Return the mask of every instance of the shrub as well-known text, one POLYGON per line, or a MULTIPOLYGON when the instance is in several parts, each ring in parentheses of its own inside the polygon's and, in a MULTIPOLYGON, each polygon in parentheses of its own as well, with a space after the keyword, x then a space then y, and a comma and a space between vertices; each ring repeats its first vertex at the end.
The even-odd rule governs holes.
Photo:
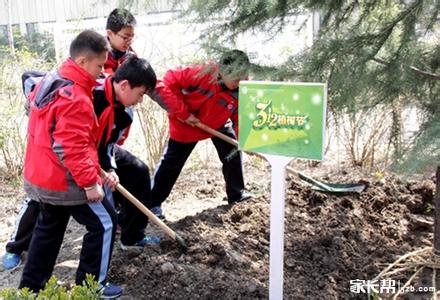
POLYGON ((46 284, 44 289, 37 294, 33 293, 27 288, 22 289, 12 288, 6 288, 0 291, 0 299, 9 300, 45 300, 49 299, 64 300, 80 300, 87 299, 89 300, 100 299, 102 295, 102 291, 99 287, 99 283, 95 281, 93 275, 87 274, 85 284, 74 286, 70 292, 63 286, 58 285, 56 277, 52 276, 46 284))
POLYGON ((25 147, 27 119, 24 107, 25 99, 22 89, 21 76, 24 71, 29 70, 37 70, 48 71, 54 66, 50 63, 48 63, 37 57, 37 55, 27 51, 17 51, 15 58, 7 57, 0 60, 0 164, 3 168, 2 176, 8 179, 15 179, 21 176, 25 147))

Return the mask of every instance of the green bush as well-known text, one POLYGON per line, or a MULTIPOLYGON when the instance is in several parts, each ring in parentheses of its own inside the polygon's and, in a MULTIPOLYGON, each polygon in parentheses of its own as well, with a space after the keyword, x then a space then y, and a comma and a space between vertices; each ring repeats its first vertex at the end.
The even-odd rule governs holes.
POLYGON ((20 178, 22 170, 25 150, 27 120, 24 107, 26 100, 23 93, 21 78, 22 73, 29 70, 50 71, 53 67, 53 63, 45 61, 39 58, 37 54, 27 51, 17 51, 15 57, 8 57, 0 58, 0 177, 6 179, 15 180, 20 178))
POLYGON ((58 285, 56 277, 52 276, 46 284, 44 289, 37 294, 33 293, 27 288, 22 289, 12 288, 6 288, 0 291, 0 299, 9 300, 49 300, 47 299, 56 300, 89 300, 100 299, 102 295, 102 291, 99 287, 99 283, 95 281, 93 275, 87 274, 85 284, 75 286, 69 291, 63 286, 58 285))
MULTIPOLYGON (((14 46, 16 51, 25 51, 38 54, 39 58, 46 61, 55 61, 55 47, 54 38, 52 34, 48 33, 41 33, 37 32, 31 33, 27 33, 26 35, 22 35, 18 27, 13 27, 14 46)), ((0 36, 0 46, 1 46, 8 51, 0 51, 0 57, 9 55, 9 44, 7 36, 0 36)))

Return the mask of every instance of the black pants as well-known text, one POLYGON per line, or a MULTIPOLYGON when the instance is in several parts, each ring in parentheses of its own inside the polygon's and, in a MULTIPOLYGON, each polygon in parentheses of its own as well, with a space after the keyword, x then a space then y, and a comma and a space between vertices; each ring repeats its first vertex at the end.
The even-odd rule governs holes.
MULTIPOLYGON (((166 199, 169 195, 184 165, 197 143, 198 142, 184 143, 169 139, 168 143, 160 163, 156 169, 152 186, 152 198, 151 207, 160 206, 166 199)), ((244 185, 241 155, 236 147, 216 137, 211 138, 219 157, 223 165, 222 170, 226 186, 226 192, 229 203, 240 199, 244 189, 244 185)), ((226 126, 220 131, 232 138, 236 138, 234 131, 230 126, 226 126)))
POLYGON ((45 204, 40 203, 40 213, 32 237, 29 249, 27 261, 23 270, 19 288, 27 287, 32 291, 37 292, 44 287, 51 275, 62 243, 67 224, 71 216, 79 223, 83 225, 87 228, 87 232, 84 236, 81 251, 79 264, 76 275, 76 284, 81 284, 86 278, 86 274, 92 274, 99 283, 105 284, 113 246, 116 224, 116 215, 114 210, 107 198, 100 202, 73 206, 65 206, 45 204))
MULTIPOLYGON (((123 148, 117 147, 115 149, 115 157, 117 168, 116 172, 120 180, 120 184, 125 187, 128 191, 147 207, 149 207, 151 200, 151 186, 148 166, 141 160, 123 148)), ((119 223, 121 226, 121 242, 126 245, 132 245, 144 238, 144 231, 148 223, 148 218, 137 208, 116 190, 113 194, 115 202, 120 204, 122 208, 119 218, 120 218, 119 223)))
MULTIPOLYGON (((115 157, 117 168, 116 172, 119 177, 121 185, 124 187, 146 206, 150 206, 151 196, 151 191, 149 170, 146 164, 126 150, 116 146, 115 151, 115 157)), ((6 246, 6 250, 11 253, 20 254, 28 249, 31 241, 33 229, 37 221, 40 210, 39 203, 26 197, 18 214, 15 226, 15 231, 10 240, 6 246)), ((144 236, 144 231, 148 223, 148 218, 138 209, 127 200, 119 192, 115 191, 112 196, 115 203, 121 206, 121 211, 118 222, 121 226, 121 242, 127 245, 131 245, 141 240, 144 236)))
POLYGON ((27 197, 26 197, 18 214, 15 224, 15 229, 9 241, 6 245, 6 251, 12 253, 18 254, 19 255, 23 252, 28 250, 32 235, 40 210, 39 203, 27 197))

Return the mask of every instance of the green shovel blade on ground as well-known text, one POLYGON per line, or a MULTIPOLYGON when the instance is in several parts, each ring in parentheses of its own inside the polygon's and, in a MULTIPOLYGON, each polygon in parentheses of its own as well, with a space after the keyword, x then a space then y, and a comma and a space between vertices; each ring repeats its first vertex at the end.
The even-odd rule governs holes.
MULTIPOLYGON (((366 188, 366 184, 355 183, 339 184, 330 183, 326 183, 319 181, 300 172, 290 167, 286 167, 286 169, 289 174, 298 176, 302 180, 312 185, 314 190, 331 193, 360 193, 366 188)), ((239 146, 238 141, 206 125, 198 122, 195 126, 237 147, 239 146)), ((256 153, 250 153, 259 157, 265 158, 257 153, 256 153)))
POLYGON ((290 173, 297 173, 298 177, 302 180, 313 185, 313 190, 325 192, 336 193, 360 193, 365 190, 366 186, 365 184, 351 183, 342 184, 338 183, 325 183, 317 180, 302 173, 296 171, 289 167, 286 167, 287 171, 290 173))

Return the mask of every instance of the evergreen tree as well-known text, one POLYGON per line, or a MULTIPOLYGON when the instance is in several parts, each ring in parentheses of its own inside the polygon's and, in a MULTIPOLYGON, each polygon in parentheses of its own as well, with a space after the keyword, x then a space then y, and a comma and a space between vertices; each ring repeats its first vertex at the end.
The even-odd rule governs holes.
POLYGON ((196 21, 216 20, 210 28, 204 32, 203 38, 211 45, 213 40, 218 44, 228 44, 241 33, 257 30, 271 33, 275 35, 287 26, 298 15, 314 12, 321 16, 320 29, 314 44, 307 52, 289 58, 283 65, 270 68, 259 68, 265 78, 311 81, 327 81, 329 88, 329 108, 335 112, 346 112, 357 111, 381 105, 403 108, 410 106, 417 107, 423 115, 423 123, 413 143, 405 154, 399 151, 396 162, 406 172, 419 172, 432 165, 440 165, 440 116, 439 85, 440 49, 438 37, 439 31, 438 18, 440 6, 440 1, 408 0, 368 0, 364 1, 352 0, 331 0, 327 1, 305 0, 192 0, 187 11, 190 16, 195 14, 196 21))
POLYGON ((391 107, 393 111, 393 119, 399 119, 400 112, 406 107, 417 107, 423 117, 421 126, 412 143, 404 153, 396 146, 395 165, 405 172, 421 172, 428 167, 436 167, 436 179, 434 245, 433 249, 436 254, 440 253, 440 86, 440 57, 439 20, 440 0, 331 0, 325 1, 303 0, 192 0, 188 12, 198 20, 215 19, 216 23, 206 31, 203 38, 216 41, 220 44, 233 40, 238 34, 258 29, 275 34, 284 29, 293 16, 310 12, 320 13, 321 19, 319 32, 312 47, 305 53, 290 58, 283 64, 272 70, 271 78, 311 81, 327 81, 329 89, 329 108, 335 112, 350 112, 378 106, 391 107))

